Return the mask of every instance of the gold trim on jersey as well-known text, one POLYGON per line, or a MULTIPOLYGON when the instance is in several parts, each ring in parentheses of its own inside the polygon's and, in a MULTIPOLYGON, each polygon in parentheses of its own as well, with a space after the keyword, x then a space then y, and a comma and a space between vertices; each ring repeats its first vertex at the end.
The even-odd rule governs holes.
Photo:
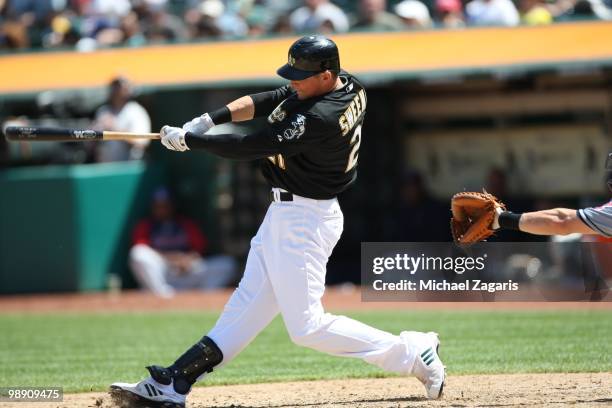
POLYGON ((344 136, 348 134, 350 130, 354 127, 358 120, 366 109, 367 100, 365 90, 361 89, 358 93, 349 104, 349 105, 345 112, 340 116, 339 120, 339 124, 342 131, 342 135, 344 136))

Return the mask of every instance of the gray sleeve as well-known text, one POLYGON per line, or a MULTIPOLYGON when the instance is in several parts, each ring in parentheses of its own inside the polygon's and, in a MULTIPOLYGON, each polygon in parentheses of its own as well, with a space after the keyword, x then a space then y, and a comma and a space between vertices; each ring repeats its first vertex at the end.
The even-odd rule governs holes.
POLYGON ((608 203, 599 207, 580 209, 577 212, 579 218, 588 226, 596 232, 607 237, 612 237, 612 200, 608 203))

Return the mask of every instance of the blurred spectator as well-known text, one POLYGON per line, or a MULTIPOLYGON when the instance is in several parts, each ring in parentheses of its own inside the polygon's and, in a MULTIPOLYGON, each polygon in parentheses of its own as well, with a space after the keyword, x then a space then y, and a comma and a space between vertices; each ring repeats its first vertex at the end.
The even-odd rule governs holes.
POLYGON ((272 26, 270 32, 274 34, 283 35, 288 35, 293 34, 293 28, 292 28, 289 16, 285 15, 280 15, 277 19, 272 26))
POLYGON ((270 22, 270 16, 265 7, 261 5, 257 5, 247 11, 246 9, 243 15, 246 15, 246 21, 248 28, 248 37, 258 37, 266 34, 268 25, 270 22))
POLYGON ((189 36, 192 39, 216 38, 221 37, 222 32, 218 24, 217 19, 223 12, 224 7, 222 3, 212 2, 204 2, 186 11, 184 20, 187 24, 189 36))
POLYGON ((612 12, 610 5, 601 0, 577 0, 574 5, 570 17, 584 19, 595 19, 612 20, 612 12))
POLYGON ((290 24, 294 31, 300 33, 304 33, 317 32, 324 23, 331 24, 336 32, 346 32, 349 28, 349 23, 348 18, 342 10, 328 0, 304 0, 304 6, 297 9, 290 16, 290 24))
POLYGON ((595 19, 612 20, 612 0, 517 0, 521 10, 520 18, 512 0, 470 0, 463 11, 462 0, 432 0, 428 2, 417 0, 394 0, 394 13, 388 13, 388 0, 361 0, 357 3, 346 0, 195 0, 0 0, 0 49, 8 49, 73 47, 80 52, 93 51, 101 47, 118 46, 138 47, 148 43, 182 42, 192 39, 217 39, 259 37, 269 34, 292 35, 305 32, 331 34, 349 31, 349 21, 341 6, 350 6, 358 11, 351 28, 357 31, 391 31, 432 27, 431 9, 435 14, 435 20, 443 27, 453 28, 462 27, 466 24, 481 26, 515 26, 521 21, 527 25, 548 24, 556 20, 595 19))
POLYGON ((189 10, 185 13, 185 21, 187 22, 191 36, 193 39, 223 37, 227 38, 244 37, 248 35, 249 31, 249 26, 236 9, 228 7, 220 0, 205 0, 189 10))
POLYGON ((402 20, 406 28, 414 29, 429 28, 432 24, 431 17, 428 9, 424 4, 417 0, 405 0, 395 6, 395 11, 402 20))
POLYGON ((170 297, 178 290, 199 289, 212 289, 226 286, 234 280, 237 268, 235 260, 228 256, 202 257, 206 248, 206 240, 201 231, 192 220, 176 214, 169 192, 164 188, 160 188, 154 193, 151 217, 140 221, 133 232, 133 245, 130 251, 129 264, 136 279, 141 286, 159 296, 170 297))
POLYGON ((466 5, 466 13, 469 25, 486 26, 515 26, 519 24, 519 16, 516 8, 511 0, 473 0, 466 5))
POLYGON ((89 13, 95 15, 103 15, 111 17, 122 17, 128 14, 131 10, 131 5, 129 0, 89 0, 89 13))
POLYGON ((450 213, 448 206, 432 198, 427 189, 420 173, 413 171, 409 171, 403 176, 398 203, 393 220, 395 230, 393 234, 393 240, 397 242, 445 242, 451 240, 449 225, 450 213))
MULTIPOLYGON (((132 100, 133 94, 132 84, 125 77, 117 77, 109 84, 109 99, 107 104, 100 107, 96 113, 93 128, 101 130, 147 133, 151 132, 151 123, 149 115, 141 105, 132 100)), ((98 144, 97 161, 102 162, 121 161, 137 159, 141 159, 150 140, 135 140, 130 142, 122 141, 108 141, 98 144)))
POLYGON ((146 44, 146 39, 142 30, 140 22, 136 13, 135 12, 131 12, 122 18, 120 28, 123 34, 122 40, 125 45, 131 47, 136 47, 141 46, 146 44))
MULTIPOLYGON (((221 15, 217 17, 217 23, 221 30, 223 36, 227 38, 246 37, 249 33, 249 26, 241 14, 240 14, 238 9, 231 7, 224 7, 224 11, 221 15)), ((205 2, 218 2, 222 4, 220 0, 205 0, 205 2)))
POLYGON ((188 38, 187 29, 183 21, 176 16, 167 12, 165 2, 154 2, 150 1, 140 8, 140 12, 143 14, 142 23, 145 36, 148 42, 152 43, 175 42, 185 41, 188 38))
POLYGON ((461 0, 436 0, 435 5, 437 20, 446 28, 459 28, 465 26, 463 11, 461 0))
POLYGON ((397 31, 402 29, 403 27, 402 21, 395 15, 386 11, 387 5, 386 0, 361 0, 359 4, 359 13, 358 20, 353 24, 352 29, 360 30, 383 31, 397 31))
POLYGON ((521 20, 523 24, 528 25, 544 25, 553 23, 553 18, 551 14, 544 4, 543 0, 521 0, 520 2, 521 20))

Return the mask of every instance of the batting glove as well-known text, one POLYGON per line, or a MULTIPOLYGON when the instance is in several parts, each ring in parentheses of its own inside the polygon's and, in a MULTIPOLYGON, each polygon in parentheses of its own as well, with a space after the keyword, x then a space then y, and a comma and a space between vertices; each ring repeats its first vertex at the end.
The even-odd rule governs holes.
POLYGON ((190 149, 186 144, 185 137, 186 131, 180 128, 168 126, 167 125, 162 128, 160 132, 161 142, 167 149, 182 152, 190 149))
POLYGON ((193 119, 182 126, 182 129, 186 131, 200 136, 204 134, 213 127, 215 126, 214 122, 213 122, 208 113, 202 115, 193 119))

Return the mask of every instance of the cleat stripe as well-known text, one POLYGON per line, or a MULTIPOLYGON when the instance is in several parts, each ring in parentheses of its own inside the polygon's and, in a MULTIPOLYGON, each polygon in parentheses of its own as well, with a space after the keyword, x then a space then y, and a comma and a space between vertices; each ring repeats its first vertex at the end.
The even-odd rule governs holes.
POLYGON ((433 351, 432 349, 428 349, 426 353, 422 353, 421 356, 424 359, 428 359, 432 354, 433 356, 433 351))
POLYGON ((435 359, 433 355, 428 358, 429 359, 424 360, 425 364, 429 366, 434 360, 435 359))
POLYGON ((430 353, 432 350, 431 346, 430 348, 426 349, 425 351, 421 353, 421 357, 425 358, 425 355, 430 353))
POLYGON ((145 383, 144 385, 147 392, 149 396, 152 396, 152 393, 149 387, 149 386, 150 385, 145 383))

